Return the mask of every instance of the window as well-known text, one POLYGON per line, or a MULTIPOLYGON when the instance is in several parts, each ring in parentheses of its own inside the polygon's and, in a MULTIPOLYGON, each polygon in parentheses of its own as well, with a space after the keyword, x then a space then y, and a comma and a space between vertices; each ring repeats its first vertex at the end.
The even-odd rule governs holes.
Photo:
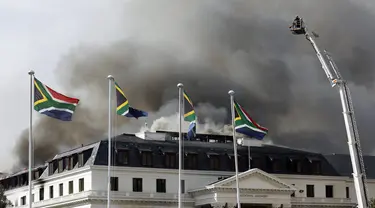
POLYGON ((280 172, 282 169, 282 161, 279 159, 273 159, 272 164, 272 171, 275 172, 280 172))
POLYGON ((69 194, 72 194, 73 192, 73 181, 69 181, 69 194))
POLYGON ((63 183, 59 184, 59 196, 63 196, 63 184, 61 184, 63 183))
POLYGON ((181 193, 184 194, 185 192, 185 180, 181 180, 181 193))
POLYGON ((292 173, 300 173, 302 172, 302 168, 301 161, 297 159, 299 158, 291 157, 293 158, 289 158, 288 167, 288 171, 292 173))
POLYGON ((128 165, 129 163, 129 154, 128 150, 120 149, 118 149, 117 160, 120 165, 128 165))
POLYGON ((307 189, 306 194, 306 196, 309 197, 314 197, 314 185, 306 185, 306 191, 307 189))
POLYGON ((197 154, 188 154, 187 157, 185 165, 186 165, 186 169, 190 169, 194 170, 198 168, 197 158, 197 154))
POLYGON ((251 168, 256 168, 263 169, 263 163, 262 158, 257 157, 253 157, 255 158, 252 158, 251 163, 251 168))
POLYGON ((141 153, 142 159, 142 165, 144 166, 151 167, 152 165, 152 152, 148 151, 144 151, 141 153))
POLYGON ((220 169, 220 165, 219 156, 217 155, 210 155, 210 169, 213 170, 218 170, 220 169))
POLYGON ((26 205, 26 196, 22 196, 24 197, 21 197, 21 205, 26 205))
POLYGON ((14 177, 13 179, 14 183, 14 186, 17 187, 18 185, 18 181, 19 183, 18 177, 14 177))
POLYGON ((111 177, 110 181, 111 187, 111 191, 118 191, 118 177, 111 177))
POLYGON ((65 160, 65 169, 67 170, 71 170, 72 169, 71 165, 71 161, 72 162, 70 158, 72 157, 67 157, 63 160, 65 160))
POLYGON ((49 192, 51 200, 53 197, 54 199, 53 186, 50 186, 49 188, 49 192))
POLYGON ((333 186, 331 185, 326 185, 326 197, 329 198, 333 198, 333 186))
POLYGON ((78 156, 78 162, 79 166, 77 167, 82 167, 84 164, 84 154, 82 153, 81 152, 78 156))
POLYGON ((320 161, 313 161, 311 162, 312 168, 312 173, 315 174, 321 174, 321 165, 320 161))
POLYGON ((39 191, 39 199, 40 201, 44 200, 44 188, 40 188, 39 191))
POLYGON ((48 170, 49 168, 49 175, 53 175, 54 171, 54 166, 53 162, 50 162, 49 165, 48 170))
POLYGON ((82 179, 79 179, 79 192, 85 191, 84 190, 84 178, 80 178, 82 179))
POLYGON ((350 191, 349 187, 346 187, 346 198, 350 198, 350 191))
POLYGON ((38 179, 40 175, 38 170, 34 171, 33 173, 34 177, 33 175, 34 179, 33 177, 34 180, 38 179))
POLYGON ((70 166, 69 170, 73 169, 77 161, 77 156, 75 155, 72 156, 68 159, 70 160, 69 165, 70 166))
POLYGON ((26 174, 23 174, 17 177, 19 177, 20 184, 21 186, 26 184, 23 183, 27 182, 27 179, 25 178, 26 174))
POLYGON ((166 153, 165 156, 165 164, 166 168, 175 168, 176 166, 176 154, 174 153, 166 153))
POLYGON ((133 192, 142 192, 142 178, 133 178, 133 192))
POLYGON ((156 182, 156 191, 159 193, 165 193, 166 191, 166 179, 157 179, 156 182))
POLYGON ((61 158, 58 162, 58 173, 64 172, 63 171, 64 167, 64 160, 62 159, 61 158))

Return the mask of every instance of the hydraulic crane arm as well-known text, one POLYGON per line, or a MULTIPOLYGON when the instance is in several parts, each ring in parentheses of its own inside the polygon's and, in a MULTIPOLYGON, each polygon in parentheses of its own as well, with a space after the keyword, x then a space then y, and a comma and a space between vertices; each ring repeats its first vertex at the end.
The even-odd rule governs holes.
POLYGON ((305 24, 302 19, 297 16, 290 28, 294 34, 304 34, 306 38, 312 45, 320 62, 325 73, 333 88, 336 86, 339 90, 342 106, 344 119, 347 135, 350 155, 353 171, 353 177, 357 200, 358 208, 369 208, 369 204, 367 192, 367 186, 365 168, 360 144, 359 135, 355 118, 353 105, 352 100, 349 89, 345 80, 343 80, 341 76, 335 63, 330 55, 325 50, 324 52, 325 58, 315 42, 313 38, 308 32, 305 24), (328 59, 330 65, 328 65, 326 59, 328 59))

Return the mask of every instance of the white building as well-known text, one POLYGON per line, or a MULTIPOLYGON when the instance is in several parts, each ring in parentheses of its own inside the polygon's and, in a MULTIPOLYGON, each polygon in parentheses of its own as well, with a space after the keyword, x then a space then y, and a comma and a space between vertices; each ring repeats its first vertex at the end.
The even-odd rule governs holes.
MULTIPOLYGON (((338 207, 342 208, 355 206, 356 202, 353 183, 350 172, 351 168, 349 157, 345 155, 334 155, 326 156, 319 154, 269 145, 264 146, 251 148, 251 164, 254 169, 248 170, 248 156, 247 148, 239 146, 239 168, 241 172, 239 176, 242 208, 251 207, 259 208, 264 207, 338 207)), ((178 144, 173 133, 169 134, 160 133, 166 141, 145 140, 138 138, 133 135, 119 135, 113 145, 114 159, 111 175, 111 207, 115 208, 158 207, 177 207, 178 173, 178 144)), ((35 168, 33 186, 33 207, 53 207, 98 208, 106 207, 107 199, 107 156, 108 141, 104 140, 57 155, 45 165, 35 168)), ((233 207, 236 201, 236 194, 234 174, 233 149, 230 137, 209 135, 198 135, 199 141, 184 141, 184 165, 182 186, 184 207, 233 207)), ((15 207, 28 207, 28 171, 22 171, 3 178, 0 182, 6 189, 6 195, 15 207)), ((368 172, 368 181, 369 195, 373 196, 375 187, 374 172, 368 172)), ((375 157, 366 157, 365 161, 374 161, 375 157)))

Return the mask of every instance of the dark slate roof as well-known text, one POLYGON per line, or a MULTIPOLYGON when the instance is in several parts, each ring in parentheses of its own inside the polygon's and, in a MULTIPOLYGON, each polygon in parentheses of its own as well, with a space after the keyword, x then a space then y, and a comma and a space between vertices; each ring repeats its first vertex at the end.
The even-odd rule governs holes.
MULTIPOLYGON (((352 177, 352 167, 351 160, 349 155, 339 154, 333 154, 329 155, 324 155, 324 156, 340 175, 345 176, 352 177)), ((371 156, 365 155, 367 156, 363 156, 364 164, 365 164, 366 174, 367 178, 371 179, 375 179, 375 166, 372 164, 375 164, 375 156, 371 156)))
MULTIPOLYGON (((297 159, 303 161, 307 164, 312 160, 319 160, 321 164, 321 171, 320 175, 337 176, 351 176, 352 169, 349 155, 327 155, 275 145, 263 145, 261 146, 252 146, 250 150, 252 159, 259 158, 264 166, 262 169, 267 172, 274 173, 267 168, 267 160, 275 158, 282 160, 284 165, 291 160, 297 159)), ((160 132, 151 134, 152 139, 165 138, 165 141, 141 139, 133 134, 122 134, 113 138, 113 151, 114 153, 121 149, 125 149, 129 151, 129 164, 126 166, 135 167, 143 167, 141 158, 139 153, 145 151, 152 151, 153 168, 165 168, 164 159, 164 153, 178 153, 178 140, 175 139, 179 135, 175 132, 160 132)), ((233 161, 226 162, 229 157, 233 156, 233 145, 231 136, 219 135, 198 134, 194 141, 183 141, 183 152, 186 154, 192 153, 197 154, 199 163, 198 164, 197 170, 209 170, 209 155, 214 154, 218 155, 220 159, 220 171, 233 171, 233 161)), ((85 152, 91 155, 85 155, 85 160, 83 166, 75 166, 74 168, 90 165, 107 165, 108 157, 108 140, 104 140, 74 149, 63 153, 57 154, 49 163, 56 162, 60 159, 85 152)), ((239 165, 239 172, 246 171, 248 167, 248 148, 243 146, 238 145, 239 165)), ((375 164, 375 156, 364 156, 367 172, 367 177, 375 180, 375 168, 371 164, 375 164)), ((49 167, 48 164, 37 168, 44 168, 45 170, 41 177, 42 178, 49 176, 49 167)), ((302 173, 292 173, 285 165, 280 173, 285 174, 304 174, 302 173)), ((7 178, 27 173, 27 169, 23 171, 8 175, 7 178)))
MULTIPOLYGON (((25 168, 21 170, 10 174, 3 174, 1 178, 0 179, 0 180, 15 176, 21 175, 29 172, 29 169, 27 168, 25 168)), ((32 171, 41 170, 41 169, 45 169, 46 165, 40 165, 38 166, 37 166, 33 168, 32 167, 32 171)))
POLYGON ((73 154, 77 154, 89 149, 91 149, 99 145, 100 142, 94 142, 96 143, 89 144, 78 148, 72 149, 68 151, 61 153, 57 154, 52 160, 57 160, 57 159, 65 157, 73 154))
MULTIPOLYGON (((152 152, 153 168, 164 168, 164 159, 163 152, 171 152, 178 153, 178 141, 173 139, 178 134, 172 133, 167 136, 165 141, 145 140, 130 134, 126 134, 120 135, 113 139, 113 143, 114 152, 118 149, 127 149, 129 152, 129 166, 134 167, 142 167, 141 160, 139 153, 145 150, 152 152)), ((215 154, 220 156, 220 171, 233 171, 233 162, 226 162, 228 157, 233 155, 233 145, 231 137, 227 136, 207 135, 198 135, 196 136, 202 138, 195 141, 183 141, 183 151, 185 154, 194 153, 198 155, 198 170, 209 170, 209 160, 208 154, 215 154), (217 140, 214 142, 207 142, 210 140, 217 140)), ((282 170, 276 173, 289 174, 296 174, 287 169, 286 165, 288 160, 297 159, 304 161, 306 165, 309 160, 319 160, 321 163, 321 175, 339 176, 340 175, 325 158, 321 154, 288 148, 270 145, 258 146, 251 146, 251 157, 260 159, 264 167, 259 169, 273 173, 267 166, 267 158, 276 158, 282 161, 283 166, 282 170)), ((108 140, 102 140, 95 160, 94 165, 107 165, 108 157, 107 149, 108 145, 108 140)), ((248 147, 238 145, 239 165, 239 171, 246 171, 248 168, 248 147)), ((308 172, 297 174, 310 174, 308 172)))

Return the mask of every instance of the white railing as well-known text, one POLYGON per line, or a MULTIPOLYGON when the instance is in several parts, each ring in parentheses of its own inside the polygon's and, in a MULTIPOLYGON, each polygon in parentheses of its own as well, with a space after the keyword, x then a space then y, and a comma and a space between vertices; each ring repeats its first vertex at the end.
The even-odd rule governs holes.
MULTIPOLYGON (((164 200, 172 200, 172 201, 177 199, 177 194, 171 193, 155 193, 135 192, 124 192, 114 191, 110 193, 112 197, 117 200, 128 199, 150 199, 159 200, 157 199, 164 200)), ((105 191, 91 191, 91 194, 88 196, 91 198, 99 199, 103 198, 107 196, 107 192, 105 191)), ((192 200, 192 199, 188 194, 184 194, 183 196, 187 201, 192 200)))
MULTIPOLYGON (((46 207, 57 204, 65 204, 69 203, 82 201, 87 200, 102 200, 107 201, 107 191, 86 191, 82 192, 44 200, 42 201, 38 201, 33 203, 33 207, 46 207)), ((121 200, 128 201, 126 200, 145 201, 149 201, 151 202, 156 201, 177 202, 177 194, 171 193, 155 193, 133 192, 129 192, 111 191, 111 199, 116 201, 121 200)), ((182 197, 183 201, 189 202, 193 203, 195 201, 187 194, 183 194, 182 197)), ((28 205, 17 206, 18 208, 24 208, 28 207, 28 205)))
POLYGON ((303 204, 307 203, 318 204, 352 204, 351 199, 345 198, 324 198, 306 197, 292 197, 291 200, 292 204, 295 203, 300 204, 298 203, 303 203, 303 204))

